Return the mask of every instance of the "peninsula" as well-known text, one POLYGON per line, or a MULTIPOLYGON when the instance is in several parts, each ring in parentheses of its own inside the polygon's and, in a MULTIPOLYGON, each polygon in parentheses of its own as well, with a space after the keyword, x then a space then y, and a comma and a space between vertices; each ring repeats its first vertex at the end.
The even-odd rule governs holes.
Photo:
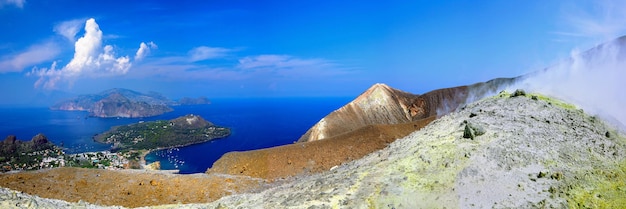
POLYGON ((231 133, 229 128, 217 126, 197 115, 190 114, 171 120, 161 120, 150 122, 140 122, 135 124, 112 127, 109 131, 94 136, 94 140, 102 143, 113 144, 112 151, 143 150, 151 150, 155 149, 177 147, 209 141, 214 139, 227 137, 231 133))

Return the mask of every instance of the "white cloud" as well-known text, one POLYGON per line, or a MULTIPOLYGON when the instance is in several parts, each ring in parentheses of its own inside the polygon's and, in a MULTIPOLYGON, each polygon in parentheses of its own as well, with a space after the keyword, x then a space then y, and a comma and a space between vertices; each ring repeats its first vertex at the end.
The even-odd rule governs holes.
POLYGON ((147 44, 143 42, 140 43, 140 47, 137 51, 134 59, 137 60, 141 60, 147 56, 150 53, 151 49, 157 49, 158 47, 155 43, 151 42, 150 42, 147 44))
POLYGON ((13 5, 19 8, 23 8, 23 7, 26 2, 25 0, 0 0, 0 8, 4 7, 6 5, 13 5))
POLYGON ((104 76, 121 75, 126 74, 129 70, 131 66, 130 58, 126 56, 117 57, 113 50, 113 46, 109 45, 102 47, 102 32, 95 20, 92 18, 86 21, 84 28, 85 32, 84 36, 78 39, 75 43, 75 51, 74 56, 70 62, 61 69, 57 69, 57 64, 55 61, 50 68, 42 68, 34 67, 28 75, 40 76, 38 80, 35 84, 35 87, 52 88, 56 88, 59 81, 68 80, 71 82, 75 79, 85 76, 96 77, 104 76))
POLYGON ((224 48, 214 47, 201 46, 193 49, 189 51, 189 58, 191 62, 193 62, 211 59, 219 58, 223 57, 227 55, 227 53, 231 52, 232 50, 224 48))
POLYGON ((61 71, 56 69, 57 65, 57 61, 53 62, 50 68, 46 68, 38 69, 36 66, 31 72, 27 73, 27 76, 37 76, 41 77, 38 79, 34 85, 37 87, 41 86, 46 89, 53 89, 55 88, 57 83, 61 78, 61 71), (49 79, 42 79, 43 77, 47 77, 49 79))
POLYGON ((321 59, 303 59, 290 56, 286 55, 259 55, 257 56, 252 56, 243 58, 239 60, 238 68, 245 69, 272 69, 276 70, 287 69, 318 69, 316 70, 325 69, 335 69, 335 64, 327 60, 321 59))
POLYGON ((17 54, 6 56, 0 59, 0 73, 13 72, 21 72, 25 68, 42 62, 51 60, 60 53, 59 47, 53 42, 45 42, 45 43, 34 45, 30 47, 24 51, 17 54))
POLYGON ((76 20, 71 20, 62 22, 54 26, 54 32, 65 37, 68 41, 73 42, 77 41, 76 40, 76 35, 85 21, 84 19, 74 19, 76 20))
POLYGON ((310 81, 315 78, 327 78, 351 74, 354 69, 339 65, 331 61, 323 59, 311 59, 299 58, 288 55, 259 55, 241 58, 230 66, 226 66, 222 63, 219 67, 214 67, 208 64, 200 63, 191 61, 190 57, 162 57, 142 64, 135 69, 129 75, 133 77, 154 77, 177 80, 213 80, 244 81, 252 79, 258 80, 303 79, 310 81))

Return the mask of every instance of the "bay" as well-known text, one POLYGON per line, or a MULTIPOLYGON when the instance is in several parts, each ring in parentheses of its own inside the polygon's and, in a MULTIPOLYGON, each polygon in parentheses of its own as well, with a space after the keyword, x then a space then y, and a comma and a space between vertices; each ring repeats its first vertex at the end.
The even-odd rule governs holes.
POLYGON ((113 126, 136 123, 140 121, 147 121, 176 118, 188 114, 196 114, 217 125, 231 128, 231 135, 225 138, 179 148, 155 151, 145 156, 148 163, 160 160, 162 169, 178 169, 182 173, 198 173, 203 172, 225 153, 232 151, 242 151, 265 148, 293 143, 312 126, 327 114, 349 102, 352 98, 239 98, 235 99, 214 99, 210 105, 176 106, 173 111, 156 117, 131 119, 123 118, 98 118, 88 117, 88 112, 54 111, 47 108, 0 108, 0 136, 16 135, 20 140, 29 140, 38 133, 43 133, 56 145, 63 145, 67 153, 74 153, 90 151, 99 151, 109 149, 110 145, 93 142, 93 135, 106 131, 113 126))

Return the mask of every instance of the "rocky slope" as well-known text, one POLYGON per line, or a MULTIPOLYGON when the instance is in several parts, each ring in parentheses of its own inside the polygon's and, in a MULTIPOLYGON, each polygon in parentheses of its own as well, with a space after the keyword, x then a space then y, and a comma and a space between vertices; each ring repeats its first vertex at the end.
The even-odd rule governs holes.
POLYGON ((249 208, 330 208, 334 207, 349 208, 533 208, 547 207, 621 208, 626 205, 626 142, 625 136, 600 120, 564 103, 540 96, 523 96, 511 97, 508 93, 463 106, 458 112, 454 112, 435 121, 423 129, 393 143, 389 147, 321 174, 294 178, 280 185, 259 193, 233 195, 219 200, 204 207, 249 208), (474 139, 463 137, 468 127, 475 135, 474 139))
POLYGON ((336 136, 356 130, 369 125, 382 124, 399 124, 416 121, 435 116, 441 116, 455 110, 459 106, 475 99, 484 97, 486 95, 493 94, 514 82, 516 78, 501 78, 482 83, 479 83, 467 86, 462 86, 435 90, 421 95, 412 94, 392 88, 384 84, 376 84, 371 87, 352 101, 339 109, 334 111, 322 119, 305 133, 297 142, 315 141, 336 136))
POLYGON ((215 162, 211 168, 206 171, 210 174, 215 173, 222 173, 236 175, 243 175, 268 179, 286 178, 292 176, 307 174, 317 173, 329 170, 333 167, 356 159, 359 159, 368 154, 386 147, 392 142, 407 135, 412 132, 420 129, 432 121, 434 117, 417 121, 400 124, 387 125, 383 124, 373 125, 366 126, 351 132, 321 140, 285 145, 264 149, 241 152, 229 152, 215 162))
MULTIPOLYGON (((392 143, 387 147, 356 160, 318 174, 298 176, 277 181, 270 186, 257 192, 234 194, 206 204, 177 205, 162 205, 158 208, 279 208, 511 208, 570 207, 599 208, 622 208, 626 202, 626 137, 599 119, 588 115, 571 105, 538 95, 520 95, 515 97, 504 93, 462 107, 458 110, 434 121, 424 128, 392 143), (474 138, 464 136, 468 130, 474 134, 474 138)), ((41 205, 65 204, 34 197, 8 194, 9 190, 0 192, 4 202, 27 204, 24 199, 41 205)), ((19 178, 14 174, 1 176, 0 179, 19 178)), ((194 196, 193 193, 186 193, 185 197, 194 196)))
POLYGON ((16 156, 21 153, 28 153, 41 150, 50 149, 54 147, 54 144, 48 140, 46 136, 42 134, 35 135, 30 141, 17 140, 16 136, 12 135, 6 137, 0 144, 0 156, 4 157, 11 156, 15 155, 16 156))
POLYGON ((492 94, 514 82, 516 78, 501 78, 466 86, 435 90, 421 95, 416 95, 392 88, 384 84, 375 84, 351 102, 323 118, 303 135, 296 145, 289 145, 259 150, 227 153, 214 163, 212 167, 207 172, 211 173, 215 172, 233 174, 242 174, 270 179, 281 178, 307 173, 319 172, 352 160, 361 158, 365 155, 383 148, 396 139, 401 138, 423 127, 436 118, 455 110, 461 105, 487 95, 492 94))
POLYGON ((15 170, 27 170, 36 169, 42 166, 43 157, 56 157, 60 155, 61 149, 48 140, 46 136, 42 134, 38 134, 28 141, 17 140, 16 136, 12 135, 8 136, 2 141, 0 141, 0 172, 5 172, 15 170))

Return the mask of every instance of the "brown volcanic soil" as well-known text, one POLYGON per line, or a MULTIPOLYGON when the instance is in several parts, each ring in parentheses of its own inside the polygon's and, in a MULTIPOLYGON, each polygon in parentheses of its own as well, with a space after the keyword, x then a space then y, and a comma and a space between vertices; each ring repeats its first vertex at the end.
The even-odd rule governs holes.
POLYGON ((243 152, 231 152, 226 154, 214 163, 213 167, 208 170, 207 173, 223 173, 237 175, 243 175, 268 179, 283 178, 302 174, 313 173, 329 170, 334 166, 357 159, 359 159, 370 153, 384 148, 390 143, 415 131, 422 128, 435 119, 435 116, 408 123, 389 125, 370 125, 348 133, 322 140, 298 143, 270 148, 243 152))
POLYGON ((76 202, 80 200, 101 205, 119 205, 127 207, 135 207, 166 204, 187 203, 203 203, 212 201, 235 192, 242 192, 260 188, 266 181, 242 176, 214 175, 199 174, 189 175, 181 175, 128 170, 122 171, 115 171, 95 169, 67 168, 57 168, 55 169, 15 173, 0 174, 0 186, 42 197, 65 200, 71 202, 76 202))
POLYGON ((516 78, 498 78, 486 82, 482 82, 467 86, 462 86, 434 90, 421 95, 416 95, 393 88, 383 84, 376 84, 348 104, 324 117, 320 122, 310 129, 294 144, 252 151, 227 153, 214 163, 212 168, 208 169, 206 173, 223 173, 273 179, 328 170, 334 166, 360 158, 372 152, 385 148, 388 144, 413 132, 425 126, 438 117, 451 112, 466 102, 486 95, 514 82, 516 78))
POLYGON ((446 115, 459 107, 459 106, 490 94, 494 94, 502 88, 512 84, 521 77, 514 78, 499 78, 466 86, 460 86, 449 88, 438 89, 419 95, 413 94, 392 88, 384 84, 375 84, 348 104, 329 114, 308 130, 297 142, 303 142, 312 141, 329 138, 353 131, 368 125, 383 124, 398 124, 421 120, 429 117, 446 115))
POLYGON ((299 143, 331 138, 340 135, 357 130, 368 125, 387 124, 399 124, 422 120, 434 116, 446 114, 454 110, 466 101, 468 94, 468 87, 464 86, 449 88, 435 90, 421 95, 415 95, 392 88, 383 84, 376 84, 351 102, 326 116, 319 122, 309 129, 298 141, 299 143))

